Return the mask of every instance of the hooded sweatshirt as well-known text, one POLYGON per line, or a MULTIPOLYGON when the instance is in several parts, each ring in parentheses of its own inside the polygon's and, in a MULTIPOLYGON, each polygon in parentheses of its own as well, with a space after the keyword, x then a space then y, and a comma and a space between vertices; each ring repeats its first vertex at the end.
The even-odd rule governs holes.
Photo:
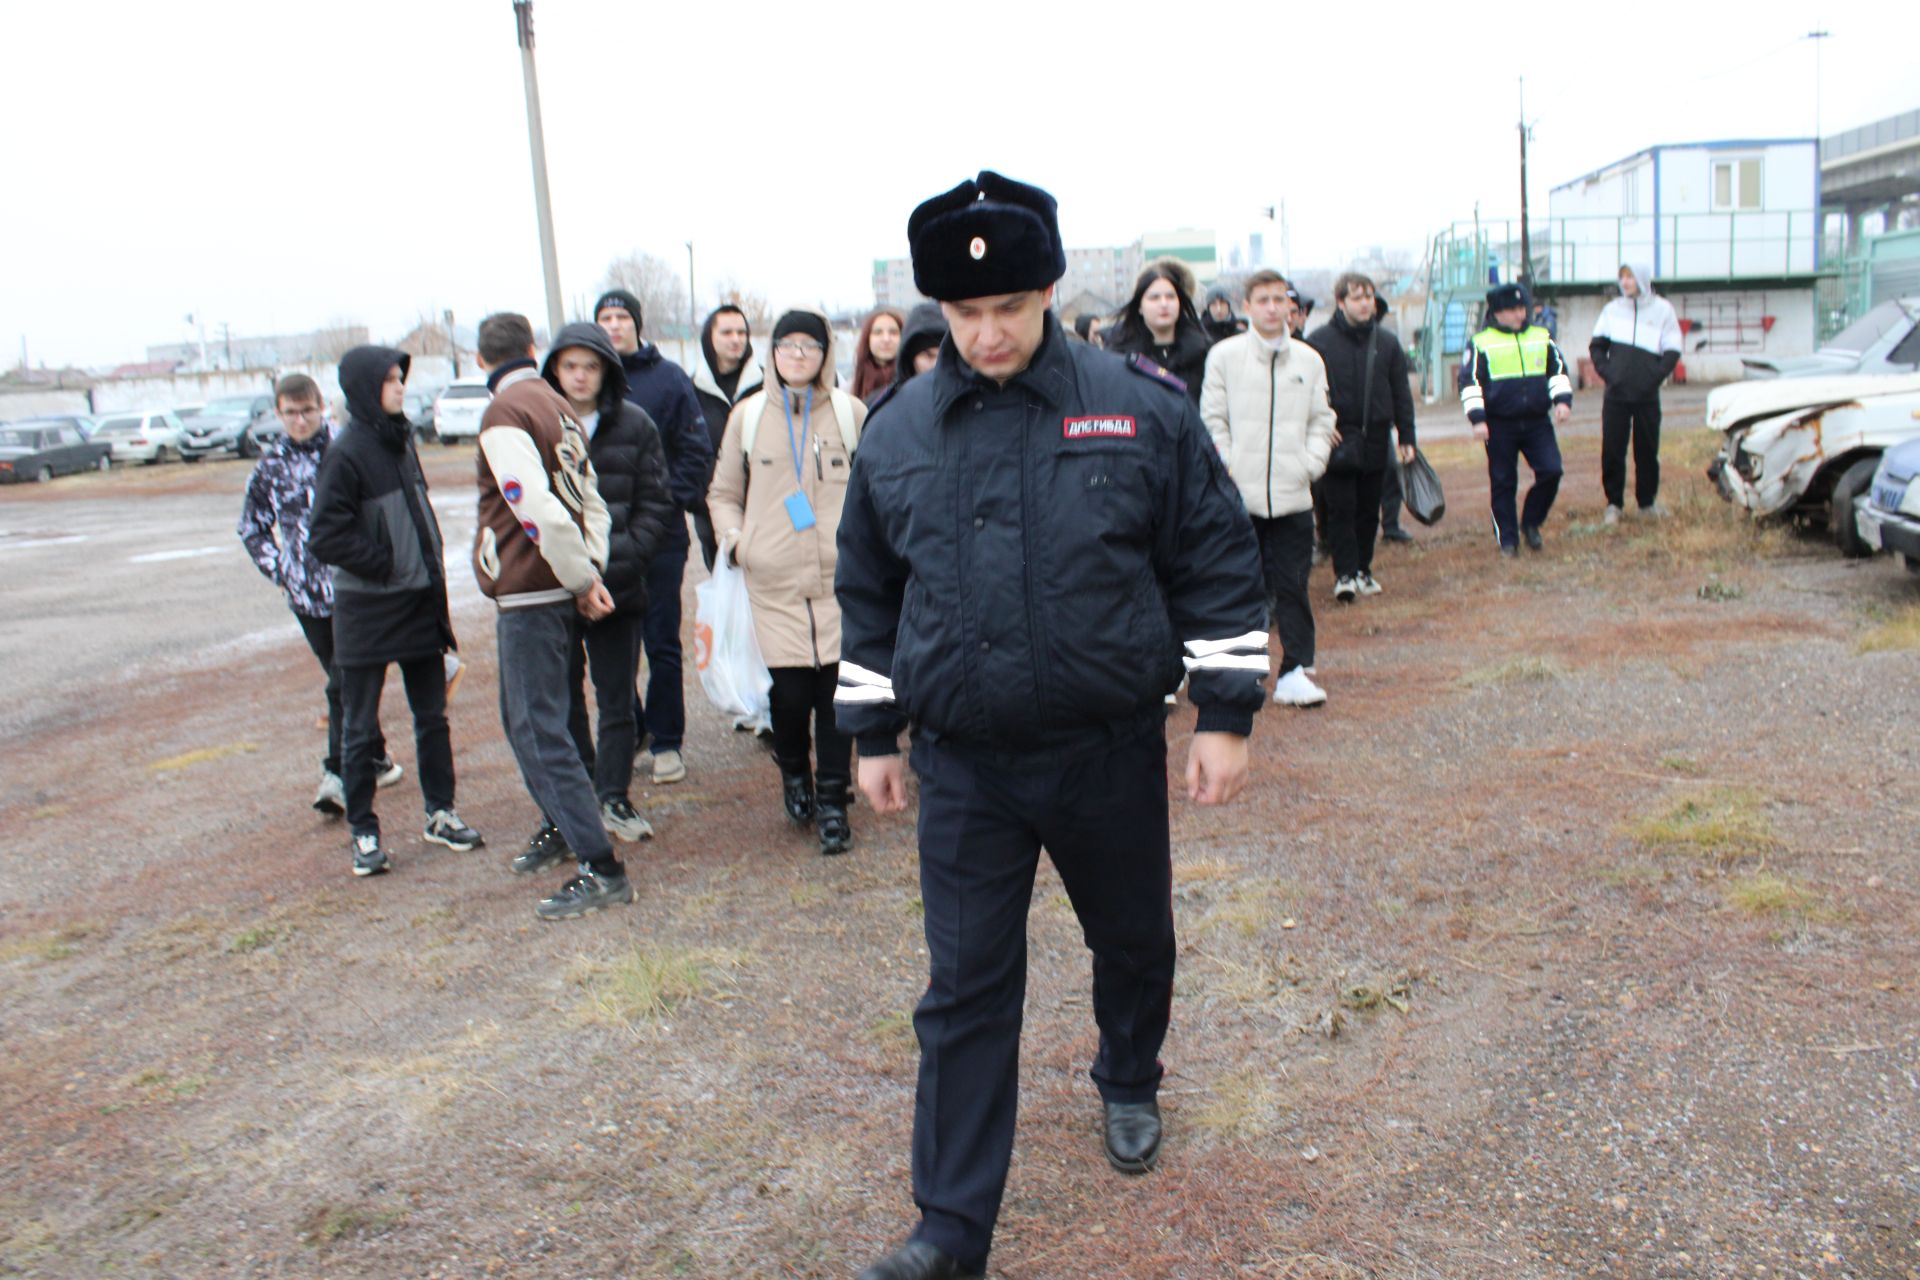
POLYGON ((701 331, 702 360, 694 372, 692 381, 711 444, 716 453, 732 406, 762 387, 765 373, 753 364, 754 350, 750 336, 739 365, 731 374, 723 375, 718 372, 718 357, 711 335, 721 314, 741 314, 734 308, 718 308, 707 317, 701 331))
POLYGON ((434 656, 456 646, 449 619, 441 538, 405 416, 382 412, 380 389, 392 367, 407 373, 411 357, 393 348, 365 346, 352 349, 340 360, 339 380, 350 418, 347 428, 328 446, 318 472, 309 523, 308 549, 332 570, 335 660, 345 666, 383 665, 434 656))
POLYGON ((565 400, 539 376, 531 360, 518 360, 492 370, 488 380, 493 396, 481 418, 478 440, 478 516, 472 561, 479 586, 502 610, 568 603, 592 589, 606 563, 609 518, 597 486, 583 429, 565 400))
MULTIPOLYGON (((692 381, 678 365, 665 359, 656 344, 646 343, 620 359, 628 382, 627 399, 643 408, 653 420, 660 435, 668 469, 670 490, 681 513, 699 509, 712 464, 713 450, 692 381)), ((676 514, 660 550, 669 551, 687 548, 688 538, 684 517, 676 514)))
POLYGON ((914 377, 914 356, 925 350, 937 350, 948 333, 949 327, 938 303, 927 302, 916 305, 908 314, 904 327, 899 355, 895 363, 893 381, 867 401, 870 416, 891 400, 899 388, 914 377))
POLYGON ((1589 355, 1606 386, 1605 400, 1634 403, 1658 400, 1659 387, 1677 366, 1684 350, 1683 338, 1673 306, 1665 299, 1655 294, 1653 268, 1642 263, 1627 266, 1639 288, 1636 297, 1619 296, 1605 304, 1590 339, 1589 355))
POLYGON ((618 357, 602 329, 591 323, 574 323, 559 330, 542 368, 542 377, 559 393, 557 358, 568 349, 585 348, 599 357, 604 372, 601 392, 588 443, 590 461, 609 520, 607 559, 602 578, 619 614, 643 615, 647 609, 646 573, 669 524, 679 518, 668 486, 663 450, 656 427, 645 411, 625 400, 626 379, 618 357))
MULTIPOLYGON (((782 385, 775 363, 764 395, 741 401, 730 415, 707 501, 720 536, 738 531, 732 559, 745 573, 758 642, 769 668, 817 667, 839 661, 840 616, 834 593, 838 529, 854 452, 841 432, 832 397, 835 363, 832 333, 824 315, 815 312, 828 332, 820 371, 808 387, 782 385), (815 520, 808 528, 796 529, 786 502, 795 494, 803 494, 815 520), (748 415, 756 415, 751 451, 744 447, 748 415)), ((866 421, 866 405, 847 397, 856 427, 866 421)))

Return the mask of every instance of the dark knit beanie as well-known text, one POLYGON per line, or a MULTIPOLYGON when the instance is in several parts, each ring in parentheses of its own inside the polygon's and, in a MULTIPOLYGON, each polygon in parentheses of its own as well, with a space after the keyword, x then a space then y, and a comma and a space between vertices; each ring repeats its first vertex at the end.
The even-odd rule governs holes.
POLYGON ((1498 284, 1489 289, 1486 296, 1486 305, 1489 312, 1496 312, 1515 307, 1530 307, 1530 295, 1525 286, 1519 283, 1498 284))
POLYGON ((641 326, 643 319, 642 307, 637 297, 625 289, 615 288, 604 292, 595 304, 593 314, 596 319, 603 310, 609 307, 616 307, 624 309, 630 314, 637 329, 641 326))
POLYGON ((797 334, 809 337, 820 343, 823 348, 828 345, 829 335, 825 320, 817 314, 797 310, 784 313, 776 322, 772 332, 772 340, 776 344, 786 337, 797 334))

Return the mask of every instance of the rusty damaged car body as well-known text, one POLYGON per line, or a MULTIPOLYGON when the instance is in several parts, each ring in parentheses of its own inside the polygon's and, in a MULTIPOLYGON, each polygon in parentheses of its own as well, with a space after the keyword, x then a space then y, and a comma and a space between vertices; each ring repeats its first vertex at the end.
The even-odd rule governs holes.
POLYGON ((1724 434, 1724 444, 1708 471, 1723 497, 1758 517, 1793 518, 1825 526, 1837 548, 1847 555, 1867 555, 1873 550, 1860 540, 1854 518, 1854 500, 1867 490, 1883 450, 1920 435, 1920 375, 1853 376, 1750 380, 1718 388, 1709 396, 1706 424, 1724 434))

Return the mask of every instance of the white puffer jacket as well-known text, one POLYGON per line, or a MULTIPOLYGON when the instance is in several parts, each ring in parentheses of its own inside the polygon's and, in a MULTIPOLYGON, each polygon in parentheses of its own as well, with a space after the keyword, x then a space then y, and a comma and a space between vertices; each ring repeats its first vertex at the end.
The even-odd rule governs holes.
POLYGON ((1208 353, 1201 398, 1201 416, 1251 515, 1267 519, 1312 509, 1311 484, 1326 471, 1336 417, 1330 404, 1324 363, 1313 347, 1284 335, 1271 344, 1252 331, 1221 340, 1208 353))

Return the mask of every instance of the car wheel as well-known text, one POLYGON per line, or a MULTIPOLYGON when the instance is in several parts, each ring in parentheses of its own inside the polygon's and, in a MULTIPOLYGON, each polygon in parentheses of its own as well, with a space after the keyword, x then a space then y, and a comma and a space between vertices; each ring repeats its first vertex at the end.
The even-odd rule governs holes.
POLYGON ((1858 459, 1846 467, 1833 484, 1829 499, 1829 532, 1836 547, 1843 555, 1856 558, 1871 555, 1873 549, 1860 539, 1856 526, 1854 500, 1868 488, 1879 462, 1878 454, 1858 459))
POLYGON ((242 458, 248 459, 257 458, 261 451, 250 430, 241 435, 237 444, 237 454, 242 458))
POLYGON ((95 470, 102 472, 106 472, 110 470, 111 464, 111 456, 108 454, 101 454, 96 461, 95 470))
POLYGON ((54 475, 52 468, 47 465, 43 465, 35 472, 35 479, 37 483, 48 483, 53 479, 54 475))

